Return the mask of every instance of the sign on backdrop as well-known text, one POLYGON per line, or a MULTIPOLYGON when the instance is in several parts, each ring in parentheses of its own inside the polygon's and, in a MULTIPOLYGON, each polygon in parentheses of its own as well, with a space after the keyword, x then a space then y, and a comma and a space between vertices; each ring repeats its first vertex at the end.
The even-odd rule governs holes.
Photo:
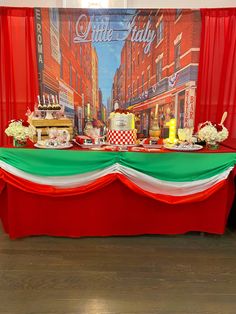
POLYGON ((154 114, 156 104, 158 104, 159 124, 163 128, 172 116, 176 116, 180 127, 194 124, 195 104, 200 46, 200 39, 201 23, 199 10, 129 9, 58 9, 36 8, 35 13, 38 65, 41 94, 49 90, 58 97, 71 116, 75 116, 75 125, 82 129, 85 109, 89 103, 93 119, 106 121, 109 112, 114 110, 114 103, 118 104, 122 108, 130 108, 135 114, 140 122, 139 132, 147 133, 154 114))

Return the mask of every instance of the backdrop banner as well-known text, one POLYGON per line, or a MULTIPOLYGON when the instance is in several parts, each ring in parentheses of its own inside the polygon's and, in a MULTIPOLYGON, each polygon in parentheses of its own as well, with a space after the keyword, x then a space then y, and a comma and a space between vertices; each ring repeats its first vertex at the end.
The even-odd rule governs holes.
POLYGON ((45 96, 46 101, 49 94, 59 97, 60 104, 64 104, 67 115, 73 117, 77 128, 84 125, 84 121, 88 116, 94 120, 106 121, 109 113, 114 110, 114 105, 123 108, 130 108, 136 115, 138 132, 148 136, 148 131, 157 105, 159 123, 162 129, 171 118, 177 117, 177 127, 184 127, 193 126, 194 122, 198 68, 200 45, 201 18, 199 10, 161 9, 152 10, 146 9, 136 10, 132 9, 98 9, 94 10, 76 9, 58 9, 36 8, 35 16, 40 94, 45 96), (78 115, 80 107, 85 115, 78 115))

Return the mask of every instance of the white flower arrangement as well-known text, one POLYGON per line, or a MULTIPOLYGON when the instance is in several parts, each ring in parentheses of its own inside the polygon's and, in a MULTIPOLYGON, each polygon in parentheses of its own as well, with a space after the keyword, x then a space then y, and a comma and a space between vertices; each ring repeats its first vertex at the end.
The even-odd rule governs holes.
POLYGON ((23 141, 30 137, 34 137, 33 136, 36 132, 35 128, 27 122, 22 120, 11 120, 8 126, 5 131, 6 134, 15 138, 16 140, 23 141))
POLYGON ((209 121, 204 122, 206 123, 201 124, 198 132, 198 136, 200 140, 205 141, 208 143, 213 142, 218 142, 218 143, 223 141, 228 138, 229 133, 227 129, 222 125, 224 124, 213 124, 209 121))

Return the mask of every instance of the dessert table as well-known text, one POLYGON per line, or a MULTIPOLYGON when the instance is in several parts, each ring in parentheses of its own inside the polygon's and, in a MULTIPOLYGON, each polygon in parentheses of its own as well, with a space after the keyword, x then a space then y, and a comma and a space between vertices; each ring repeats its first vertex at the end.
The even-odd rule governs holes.
POLYGON ((155 153, 88 151, 75 148, 70 150, 45 150, 26 148, 0 148, 0 217, 5 231, 12 239, 34 235, 66 236, 72 237, 152 234, 181 234, 191 231, 195 231, 224 234, 227 218, 233 202, 235 189, 234 182, 234 176, 236 160, 236 153, 232 150, 222 147, 218 152, 212 152, 204 150, 200 152, 172 152, 165 150, 155 153))

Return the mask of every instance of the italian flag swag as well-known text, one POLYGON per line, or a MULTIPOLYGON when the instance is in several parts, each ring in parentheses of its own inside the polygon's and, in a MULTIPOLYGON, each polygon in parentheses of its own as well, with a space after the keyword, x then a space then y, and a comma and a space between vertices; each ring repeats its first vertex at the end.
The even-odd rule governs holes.
POLYGON ((104 152, 41 150, 0 148, 0 183, 0 190, 4 188, 4 181, 24 191, 54 197, 76 195, 87 193, 100 189, 116 180, 120 180, 133 191, 142 195, 170 204, 184 203, 204 200, 226 184, 226 181, 236 162, 236 153, 197 153, 160 153, 104 152))

